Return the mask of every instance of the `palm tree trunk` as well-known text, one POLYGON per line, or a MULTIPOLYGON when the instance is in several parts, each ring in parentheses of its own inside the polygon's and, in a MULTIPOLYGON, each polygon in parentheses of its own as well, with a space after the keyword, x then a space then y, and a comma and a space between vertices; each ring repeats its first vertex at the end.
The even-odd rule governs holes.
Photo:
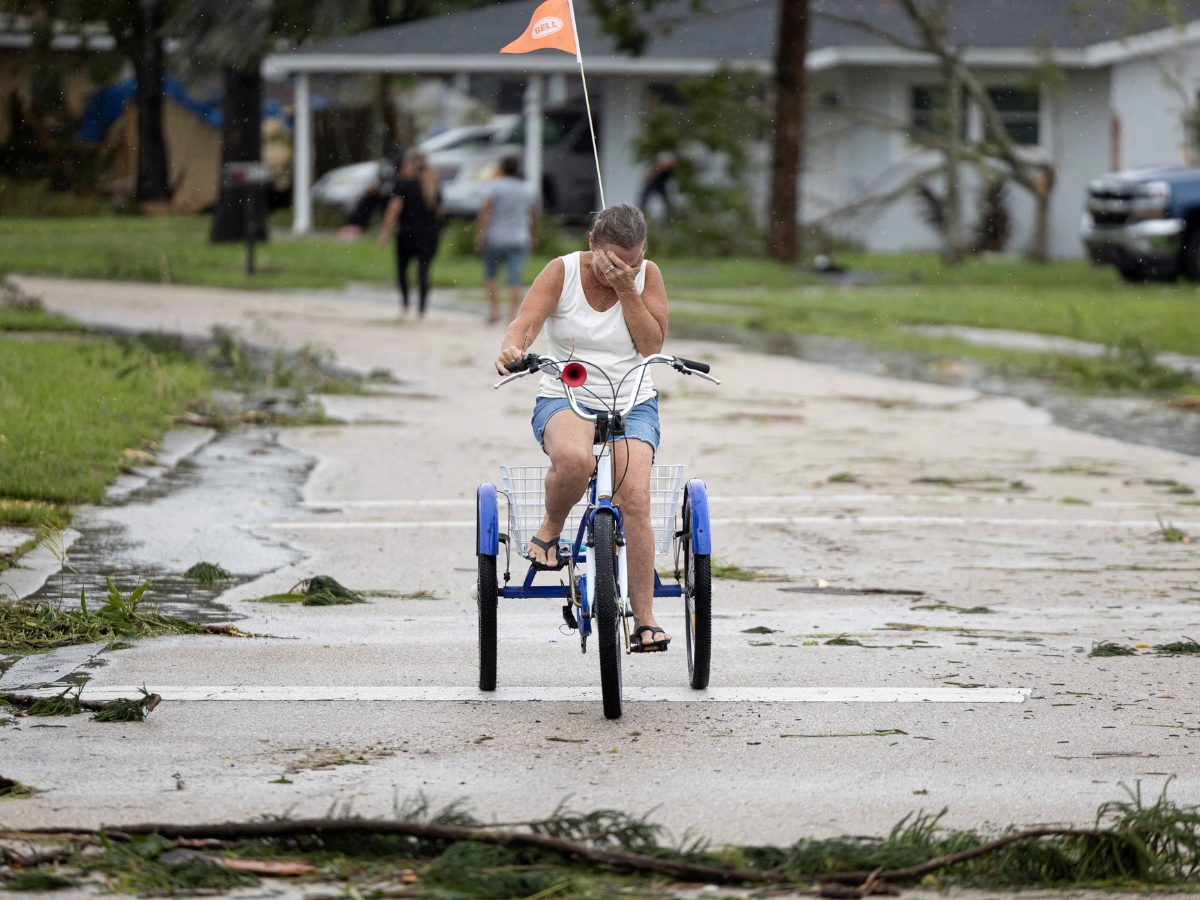
POLYGON ((771 257, 781 262, 795 262, 799 253, 798 224, 804 126, 805 79, 805 60, 808 40, 809 0, 781 0, 778 40, 775 71, 776 106, 768 232, 768 251, 771 257))

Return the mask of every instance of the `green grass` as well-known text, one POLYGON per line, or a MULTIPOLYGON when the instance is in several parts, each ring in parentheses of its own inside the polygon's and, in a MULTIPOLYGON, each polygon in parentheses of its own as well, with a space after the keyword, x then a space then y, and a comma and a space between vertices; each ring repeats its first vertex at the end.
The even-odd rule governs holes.
MULTIPOLYGON (((28 340, 0 332, 0 494, 0 498, 43 501, 51 503, 100 502, 106 485, 118 474, 122 449, 143 447, 143 442, 156 439, 168 425, 168 416, 184 411, 188 402, 204 394, 212 377, 204 367, 181 358, 154 355, 141 346, 97 338, 69 342, 28 340)), ((22 516, 21 506, 4 506, 22 516)))
MULTIPOLYGON (((1108 267, 1096 267, 1077 259, 1040 265, 1009 258, 975 258, 958 267, 946 267, 936 254, 843 253, 837 259, 851 270, 870 274, 875 280, 858 287, 840 287, 800 266, 783 266, 761 258, 657 258, 652 245, 649 254, 662 267, 676 321, 695 321, 781 333, 799 333, 853 338, 886 348, 953 357, 970 357, 1019 375, 1042 377, 1080 389, 1113 392, 1172 393, 1200 391, 1193 380, 1153 365, 1146 349, 1200 354, 1200 317, 1195 316, 1196 288, 1188 283, 1127 285, 1108 267), (984 328, 1012 328, 1094 342, 1125 350, 1107 359, 1089 359, 968 344, 960 339, 922 335, 911 330, 916 325, 960 325, 984 328)), ((244 246, 208 244, 208 218, 197 216, 142 217, 99 216, 74 218, 0 220, 0 276, 6 272, 243 288, 340 288, 353 281, 390 285, 394 278, 392 251, 378 248, 371 233, 348 242, 328 233, 295 238, 283 230, 259 249, 260 274, 250 277, 244 272, 244 246)), ((435 286, 476 289, 482 284, 479 260, 462 252, 464 225, 450 225, 432 273, 435 286)), ((553 255, 585 244, 580 235, 555 234, 552 243, 530 257, 525 276, 530 280, 553 255)), ((45 311, 6 325, 14 314, 0 308, 0 327, 51 330, 71 325, 45 311)))

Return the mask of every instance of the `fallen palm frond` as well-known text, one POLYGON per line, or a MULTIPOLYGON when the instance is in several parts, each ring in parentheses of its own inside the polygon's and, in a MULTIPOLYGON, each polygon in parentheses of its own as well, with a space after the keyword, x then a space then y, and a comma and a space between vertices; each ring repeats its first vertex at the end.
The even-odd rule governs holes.
POLYGON ((1194 639, 1186 637, 1182 640, 1155 646, 1154 649, 1161 655, 1189 655, 1200 654, 1200 644, 1194 639))
POLYGON ((161 697, 157 694, 151 694, 144 687, 140 689, 142 697, 131 699, 120 698, 109 702, 92 717, 92 721, 101 722, 137 722, 144 721, 146 715, 155 709, 161 701, 161 697))
POLYGON ((1109 641, 1102 641, 1094 644, 1092 650, 1088 655, 1092 657, 1108 657, 1131 656, 1136 655, 1136 649, 1109 641))
POLYGON ((74 715, 86 710, 98 713, 91 718, 95 721, 108 722, 143 721, 146 714, 154 710, 161 701, 161 695, 148 693, 144 687, 140 689, 142 696, 134 699, 120 698, 109 701, 86 700, 81 698, 82 687, 76 687, 74 696, 68 696, 68 690, 52 698, 39 698, 18 694, 0 694, 0 699, 14 707, 23 708, 25 716, 59 716, 74 715))
POLYGON ((272 850, 293 860, 299 854, 319 854, 323 865, 340 853, 348 871, 361 871, 349 859, 405 865, 403 883, 430 887, 433 895, 516 898, 565 894, 612 896, 613 879, 650 876, 694 883, 820 885, 823 896, 864 896, 892 884, 935 878, 928 885, 992 888, 1102 886, 1106 887, 1195 886, 1200 882, 1200 807, 1175 805, 1164 792, 1155 803, 1144 804, 1140 792, 1127 790, 1127 799, 1101 805, 1092 828, 1039 828, 1008 832, 989 840, 972 831, 946 831, 940 824, 946 811, 905 816, 885 838, 849 837, 801 840, 789 846, 710 847, 704 840, 673 848, 660 844, 660 827, 612 809, 580 814, 560 807, 546 820, 485 827, 456 803, 435 814, 423 797, 397 807, 393 821, 337 817, 303 820, 280 818, 210 825, 141 824, 98 832, 85 829, 35 829, 12 836, 54 835, 58 838, 102 843, 104 856, 75 856, 78 867, 102 870, 118 883, 140 884, 167 877, 162 865, 198 856, 172 847, 228 847, 235 855, 271 858, 272 850), (594 893, 585 889, 603 878, 610 890, 594 893))
POLYGON ((195 564, 185 571, 184 578, 196 581, 205 585, 210 585, 227 580, 231 577, 231 573, 219 565, 202 561, 195 564))
POLYGON ((293 586, 288 593, 300 593, 304 595, 303 605, 314 606, 342 605, 368 602, 359 594, 347 588, 330 576, 317 575, 302 581, 293 586))
POLYGON ((70 697, 71 688, 69 687, 55 697, 41 698, 32 704, 25 712, 25 716, 38 717, 70 716, 81 713, 83 709, 79 699, 83 687, 79 685, 74 687, 75 695, 70 697))
POLYGON ((855 646, 860 647, 864 645, 859 641, 843 634, 825 641, 825 645, 830 646, 855 646))

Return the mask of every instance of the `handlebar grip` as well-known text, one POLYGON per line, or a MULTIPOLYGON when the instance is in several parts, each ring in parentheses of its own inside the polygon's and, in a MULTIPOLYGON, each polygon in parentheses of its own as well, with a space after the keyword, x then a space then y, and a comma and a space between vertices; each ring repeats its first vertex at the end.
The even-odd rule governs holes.
POLYGON ((536 363, 537 358, 535 354, 528 354, 521 359, 511 362, 505 364, 505 368, 510 372, 515 374, 522 372, 529 371, 536 363))
POLYGON ((710 365, 701 362, 689 360, 681 357, 676 357, 677 360, 687 368, 701 373, 708 374, 711 370, 710 365))

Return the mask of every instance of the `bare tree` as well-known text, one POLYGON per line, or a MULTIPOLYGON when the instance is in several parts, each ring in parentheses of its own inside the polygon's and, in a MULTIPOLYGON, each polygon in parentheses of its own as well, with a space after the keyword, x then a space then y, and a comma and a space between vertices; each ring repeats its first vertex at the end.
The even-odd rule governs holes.
POLYGON ((944 147, 947 215, 954 217, 954 227, 947 222, 945 256, 948 261, 961 260, 964 246, 960 216, 960 164, 968 157, 984 157, 1007 170, 1009 177, 1033 196, 1035 203, 1035 223, 1027 255, 1032 261, 1044 262, 1049 259, 1050 200, 1058 172, 1051 163, 1031 158, 1023 153, 1004 125, 990 92, 963 61, 963 48, 953 45, 946 26, 956 7, 956 0, 897 0, 912 30, 912 36, 900 34, 862 18, 821 10, 817 14, 874 35, 899 48, 934 57, 945 81, 948 106, 947 119, 951 127, 944 147), (984 137, 976 148, 960 148, 962 102, 959 98, 964 92, 980 110, 984 121, 984 137))

